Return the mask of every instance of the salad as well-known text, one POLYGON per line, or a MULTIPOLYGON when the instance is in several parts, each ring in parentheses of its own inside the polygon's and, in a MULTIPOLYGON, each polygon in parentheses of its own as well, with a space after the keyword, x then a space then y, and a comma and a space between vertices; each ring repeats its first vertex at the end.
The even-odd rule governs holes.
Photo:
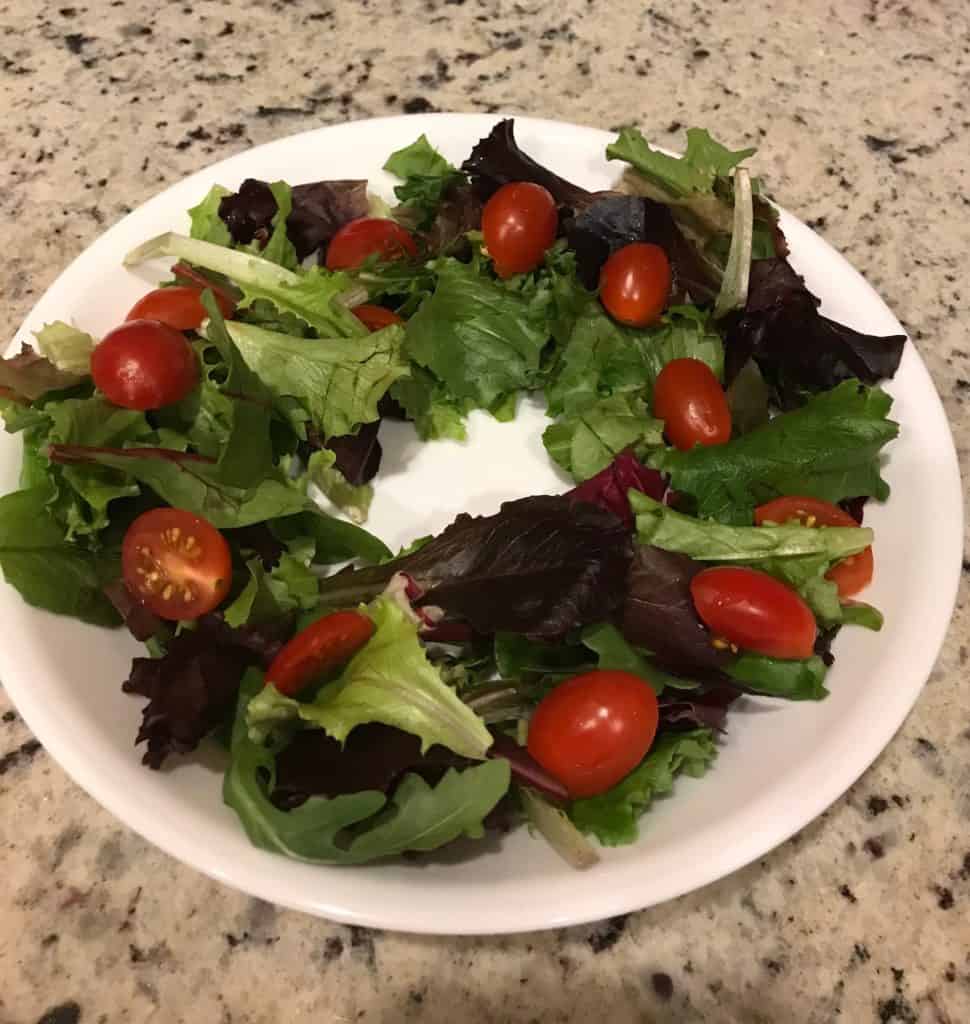
POLYGON ((137 737, 147 769, 176 764, 209 740, 227 748, 223 795, 254 845, 304 861, 345 865, 428 851, 524 820, 575 867, 590 867, 600 845, 634 842, 642 814, 684 774, 700 777, 713 766, 731 706, 742 693, 791 700, 823 700, 833 638, 844 625, 880 630, 881 614, 857 597, 874 575, 873 531, 862 525, 865 502, 889 498, 879 454, 898 432, 879 381, 896 373, 905 338, 866 336, 827 318, 791 264, 775 208, 744 164, 754 150, 729 151, 702 129, 690 129, 682 158, 653 150, 638 130, 624 127, 605 154, 624 168, 614 190, 590 193, 528 157, 505 119, 456 168, 423 135, 384 165, 398 179, 393 206, 368 193, 367 181, 244 182, 236 193, 216 185, 189 213, 190 232, 152 238, 127 256, 127 266, 163 259, 171 274, 101 340, 59 321, 36 332, 37 347, 0 361, 0 414, 24 445, 20 489, 0 499, 0 569, 28 604, 106 628, 125 627, 146 646, 121 687, 145 702, 137 737), (381 474, 380 421, 409 420, 422 442, 464 441, 470 412, 511 420, 524 393, 543 396, 550 421, 541 440, 563 475, 563 494, 522 496, 393 552, 364 526, 381 474))

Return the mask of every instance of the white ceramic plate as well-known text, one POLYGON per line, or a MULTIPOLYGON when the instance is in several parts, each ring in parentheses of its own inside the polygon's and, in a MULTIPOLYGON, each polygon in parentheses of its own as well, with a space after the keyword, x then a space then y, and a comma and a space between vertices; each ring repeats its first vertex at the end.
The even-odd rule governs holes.
MULTIPOLYGON (((894 494, 886 507, 868 506, 866 523, 876 529, 877 574, 866 597, 886 614, 882 634, 849 628, 836 641, 837 662, 829 677, 831 696, 821 704, 746 701, 732 713, 720 758, 704 780, 679 780, 673 798, 661 800, 643 821, 638 844, 604 852, 600 866, 577 874, 524 830, 477 845, 471 856, 447 853, 429 860, 344 869, 303 865, 253 848, 220 795, 221 775, 206 757, 160 773, 145 770, 133 745, 143 701, 120 693, 131 659, 141 649, 130 638, 28 608, 12 588, 0 584, 0 677, 34 733, 77 782, 123 822, 172 855, 214 878, 269 901, 355 924, 429 933, 500 933, 563 926, 649 906, 711 882, 762 855, 813 819, 850 786, 889 741, 920 693, 941 643, 955 600, 962 545, 962 498, 954 448, 942 408, 924 365, 910 343, 890 389, 903 432, 892 447, 887 472, 894 494), (929 506, 934 510, 934 529, 913 530, 929 506)), ((68 319, 97 336, 111 329, 165 267, 136 274, 121 269, 121 256, 135 245, 168 229, 187 230, 186 212, 216 181, 234 189, 247 176, 295 183, 322 178, 368 177, 376 190, 390 196, 393 181, 379 169, 389 153, 424 133, 457 164, 498 119, 481 115, 426 115, 375 120, 320 129, 253 149, 191 176, 150 201, 108 231, 65 271, 38 303, 16 338, 17 344, 50 319, 68 319)), ((526 403, 513 423, 500 424, 483 415, 472 415, 468 443, 420 444, 406 424, 381 427, 385 451, 369 526, 392 546, 440 529, 459 512, 491 513, 502 500, 566 488, 540 443, 545 414, 526 403)), ((794 263, 824 302, 825 313, 864 331, 901 334, 902 327, 873 290, 835 251, 794 217, 782 215, 794 263)), ((515 127, 519 144, 540 162, 587 188, 606 188, 616 179, 618 166, 605 163, 606 132, 520 117, 515 127)), ((15 489, 20 458, 19 439, 0 434, 0 488, 15 489)))

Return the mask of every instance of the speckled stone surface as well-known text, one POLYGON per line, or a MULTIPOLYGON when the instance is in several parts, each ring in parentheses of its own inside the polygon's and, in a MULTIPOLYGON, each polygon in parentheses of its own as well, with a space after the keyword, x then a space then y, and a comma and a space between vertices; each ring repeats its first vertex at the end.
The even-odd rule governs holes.
MULTIPOLYGON (((634 120, 658 142, 677 145, 681 125, 706 124, 730 143, 760 145, 758 164, 774 193, 856 263, 904 320, 932 371, 952 422, 966 479, 970 441, 970 344, 967 340, 970 238, 970 20, 963 0, 744 3, 676 0, 651 5, 605 0, 444 0, 367 2, 164 0, 9 0, 0 3, 0 204, 5 242, 0 271, 0 323, 7 337, 63 266, 125 212, 190 171, 250 145, 326 123, 409 110, 510 110, 610 127, 634 120)), ((604 1018, 614 1022, 970 1022, 970 716, 966 682, 969 562, 964 561, 964 584, 949 638, 925 692, 900 733, 860 783, 821 818, 764 860, 711 887, 652 910, 593 926, 496 940, 419 938, 337 926, 254 901, 216 885, 154 850, 96 806, 51 761, 0 693, 0 1024, 142 1021, 182 1022, 383 1021, 553 1022, 604 1018)))

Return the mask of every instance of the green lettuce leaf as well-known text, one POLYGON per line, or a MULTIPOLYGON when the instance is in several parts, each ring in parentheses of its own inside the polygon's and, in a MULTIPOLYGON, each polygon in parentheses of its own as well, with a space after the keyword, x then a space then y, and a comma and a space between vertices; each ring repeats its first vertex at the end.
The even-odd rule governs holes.
POLYGON ((452 258, 438 262, 438 281, 434 292, 406 324, 406 351, 413 360, 433 373, 445 386, 449 394, 460 402, 467 400, 482 408, 490 408, 511 391, 534 387, 539 383, 540 356, 549 336, 548 303, 524 296, 483 275, 473 264, 464 264, 452 258))
POLYGON ((303 805, 288 811, 279 810, 269 799, 264 778, 274 779, 274 751, 251 741, 246 724, 246 709, 262 686, 262 676, 253 669, 243 679, 232 733, 230 765, 224 779, 223 801, 236 812, 250 840, 260 848, 312 863, 357 864, 414 850, 427 852, 464 835, 474 838, 482 837, 484 819, 508 790, 510 778, 509 763, 504 759, 493 759, 460 771, 451 768, 434 788, 418 776, 407 774, 389 800, 379 791, 365 791, 331 798, 311 797, 303 805))
POLYGON ((124 261, 125 266, 134 266, 159 257, 175 258, 223 275, 235 282, 244 294, 239 308, 245 310, 261 299, 270 304, 281 314, 289 314, 306 323, 323 337, 364 337, 368 331, 339 298, 347 293, 351 281, 345 274, 329 272, 317 266, 306 272, 297 272, 247 252, 171 233, 150 240, 129 253, 124 261))
POLYGON ((618 453, 631 446, 640 455, 648 447, 663 445, 662 422, 649 417, 642 402, 629 395, 617 395, 602 399, 582 411, 551 424, 543 433, 543 443, 552 458, 578 481, 586 480, 610 464, 618 453))
MULTIPOLYGON (((46 470, 57 493, 51 504, 57 516, 67 524, 67 540, 86 534, 97 534, 109 524, 108 504, 117 499, 137 496, 141 492, 134 479, 125 472, 97 465, 78 464, 46 470), (65 483, 72 493, 66 493, 65 483)), ((119 447, 148 438, 153 433, 143 413, 117 407, 98 397, 83 399, 69 399, 49 403, 45 408, 51 424, 45 440, 49 443, 119 447)))
POLYGON ((370 505, 373 498, 373 488, 370 484, 352 485, 335 465, 336 455, 332 450, 324 448, 315 452, 310 457, 307 468, 307 480, 318 487, 323 494, 355 523, 361 523, 366 521, 370 505))
POLYGON ((690 451, 669 450, 652 455, 649 464, 671 476, 671 487, 694 498, 698 516, 736 524, 750 524, 754 507, 784 494, 806 495, 834 502, 863 494, 885 501, 890 488, 880 474, 879 451, 898 434, 898 424, 886 418, 893 399, 879 388, 867 388, 848 380, 830 391, 813 396, 803 407, 775 417, 771 422, 721 446, 696 447, 690 451))
POLYGON ((424 441, 446 439, 462 441, 468 438, 464 418, 474 403, 467 401, 460 403, 449 396, 444 385, 425 369, 412 364, 410 375, 397 380, 392 386, 391 394, 401 405, 414 424, 419 437, 424 441))
POLYGON ((116 548, 91 552, 79 545, 65 541, 64 528, 49 515, 47 507, 51 497, 50 487, 42 486, 9 494, 0 498, 0 566, 7 583, 15 587, 28 604, 56 613, 68 615, 96 625, 117 626, 120 622, 119 616, 101 589, 120 575, 120 555, 116 548))
POLYGON ((233 628, 248 624, 253 625, 276 620, 290 612, 311 610, 317 607, 319 600, 319 579, 309 568, 316 547, 310 538, 303 538, 300 546, 295 545, 281 555, 279 562, 270 571, 266 571, 260 558, 249 559, 246 564, 250 577, 245 587, 224 612, 225 622, 233 628))
POLYGON ((824 684, 827 668, 820 657, 815 656, 802 660, 783 660, 755 654, 744 653, 726 669, 727 674, 750 689, 764 695, 793 700, 822 700, 829 694, 824 684))
POLYGON ((90 335, 61 321, 55 321, 45 325, 35 335, 38 349, 58 370, 81 377, 90 375, 90 358, 96 343, 90 335))
POLYGON ((640 652, 626 641, 618 628, 610 623, 602 623, 587 627, 583 631, 581 637, 583 645, 598 654, 598 669, 624 671, 638 676, 648 683, 658 695, 663 692, 666 673, 656 671, 640 652))
POLYGON ((393 153, 385 163, 384 170, 404 180, 403 184, 394 188, 395 195, 404 207, 409 208, 417 219, 417 227, 422 230, 430 226, 445 192, 453 185, 465 181, 465 175, 444 158, 428 141, 423 133, 415 142, 393 153))
POLYGON ((717 755, 717 749, 711 731, 704 729, 660 735, 642 762, 624 779, 602 795, 574 801, 569 809, 570 818, 582 832, 594 834, 604 845, 613 846, 631 843, 637 839, 637 821, 655 798, 672 792, 676 775, 683 773, 695 777, 703 775, 717 755))
POLYGON ((359 558, 366 562, 378 564, 391 559, 393 554, 380 539, 357 525, 325 514, 315 508, 304 513, 274 519, 270 524, 271 533, 293 550, 302 551, 302 545, 307 540, 312 541, 313 551, 311 561, 316 564, 327 565, 359 558))
POLYGON ((638 329, 623 327, 606 315, 598 301, 591 300, 574 324, 546 393, 550 415, 576 414, 595 404, 604 395, 639 393, 649 404, 654 383, 662 368, 673 359, 690 357, 700 360, 710 367, 719 379, 723 376, 723 345, 719 336, 709 325, 707 317, 692 307, 676 307, 668 311, 660 325, 654 328, 638 329))
POLYGON ((380 598, 366 608, 376 627, 373 637, 348 664, 337 681, 323 688, 312 702, 302 703, 280 695, 272 686, 265 689, 251 702, 248 720, 257 735, 267 722, 274 723, 286 718, 303 720, 323 729, 341 743, 355 726, 376 721, 399 728, 420 737, 423 751, 436 742, 467 758, 482 759, 493 740, 483 722, 441 679, 437 670, 428 660, 418 639, 417 626, 394 599, 380 598))
POLYGON ((353 432, 360 424, 378 419, 377 403, 394 382, 409 372, 401 348, 404 332, 400 326, 392 325, 363 338, 341 338, 302 339, 267 331, 248 324, 229 322, 225 327, 247 365, 277 396, 293 396, 305 406, 321 433, 327 437, 342 436, 353 432))
POLYGON ((703 520, 682 514, 642 493, 630 490, 628 498, 636 516, 637 534, 642 543, 687 555, 697 560, 719 562, 739 561, 750 563, 769 558, 779 560, 794 556, 821 555, 830 563, 860 552, 872 544, 874 535, 872 529, 847 527, 808 527, 797 524, 754 526, 730 526, 710 520, 703 520))
POLYGON ((217 474, 222 482, 235 487, 251 487, 275 471, 271 432, 272 394, 257 374, 249 368, 227 330, 225 322, 211 292, 206 291, 201 298, 209 317, 205 336, 220 358, 216 362, 202 361, 204 377, 196 398, 199 404, 198 415, 188 436, 200 454, 218 457, 217 474))
POLYGON ((617 140, 608 146, 606 152, 608 159, 622 160, 632 164, 643 177, 673 197, 684 197, 694 193, 711 193, 718 177, 728 177, 736 166, 755 154, 755 148, 732 151, 715 141, 705 129, 691 128, 687 130, 687 147, 683 157, 671 157, 649 146, 639 129, 625 126, 620 132, 617 140))
POLYGON ((233 193, 219 184, 213 186, 200 203, 188 210, 191 226, 190 232, 191 238, 226 247, 232 247, 232 238, 227 226, 219 215, 219 207, 222 199, 233 193))

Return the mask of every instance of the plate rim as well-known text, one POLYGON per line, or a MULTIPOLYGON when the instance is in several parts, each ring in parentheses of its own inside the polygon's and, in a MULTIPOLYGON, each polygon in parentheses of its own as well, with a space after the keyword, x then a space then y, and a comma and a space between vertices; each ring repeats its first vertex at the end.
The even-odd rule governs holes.
MULTIPOLYGON (((463 935, 512 933, 586 923, 672 899, 721 879, 772 850, 815 819, 853 785, 892 740, 919 697, 941 649, 953 615, 960 578, 960 557, 953 559, 950 581, 940 579, 947 615, 941 615, 932 642, 924 645, 918 683, 898 701, 889 723, 860 750, 844 749, 852 768, 823 772, 824 784, 815 776, 816 786, 787 827, 750 830, 746 839, 709 866, 691 869, 661 897, 641 902, 624 887, 570 909, 549 908, 544 912, 518 910, 506 920, 490 920, 482 927, 466 920, 459 927, 441 927, 427 911, 393 915, 376 908, 354 908, 352 895, 327 901, 302 899, 275 886, 273 877, 241 880, 210 858, 198 857, 173 828, 162 826, 145 814, 133 814, 114 786, 95 767, 84 764, 78 751, 56 737, 62 724, 56 709, 44 708, 30 699, 29 688, 7 682, 18 675, 5 647, 0 649, 0 673, 4 686, 28 727, 68 775, 118 820, 175 859, 227 886, 285 907, 352 924, 414 933, 463 935)), ((38 299, 14 336, 11 347, 21 338, 49 297, 95 246, 109 246, 114 235, 146 205, 162 202, 170 192, 219 173, 226 164, 244 160, 274 147, 295 145, 299 140, 361 130, 378 131, 383 124, 407 122, 415 127, 415 134, 458 122, 481 125, 483 133, 504 117, 511 117, 530 130, 584 135, 592 141, 609 139, 609 133, 594 127, 510 113, 437 113, 390 116, 327 125, 275 139, 224 158, 172 183, 103 232, 67 265, 38 299)), ((918 376, 949 443, 943 462, 954 491, 954 549, 962 554, 963 496, 955 445, 942 403, 922 358, 907 333, 907 372, 918 376)), ((827 258, 851 266, 828 242, 782 208, 786 224, 808 233, 827 250, 827 258)), ((895 323, 899 321, 873 287, 854 269, 858 282, 895 323)), ((750 803, 745 814, 777 801, 777 795, 772 790, 750 803)), ((706 839, 704 829, 685 840, 688 849, 701 850, 706 839)))

